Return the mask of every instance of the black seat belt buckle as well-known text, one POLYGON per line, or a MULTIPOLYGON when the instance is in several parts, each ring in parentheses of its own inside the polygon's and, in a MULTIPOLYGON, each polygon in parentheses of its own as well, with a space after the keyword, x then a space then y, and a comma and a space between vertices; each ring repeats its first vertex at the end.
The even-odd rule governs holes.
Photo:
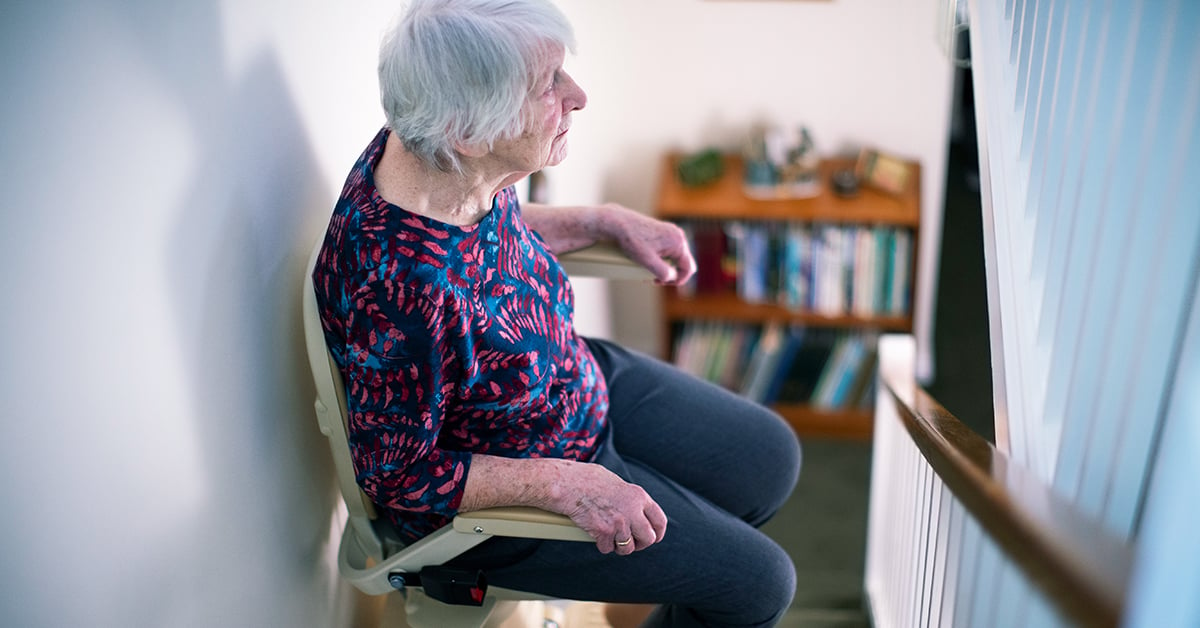
POLYGON ((435 600, 448 604, 474 606, 482 606, 487 588, 486 575, 480 570, 459 569, 440 566, 428 566, 419 571, 420 581, 426 595, 435 600))

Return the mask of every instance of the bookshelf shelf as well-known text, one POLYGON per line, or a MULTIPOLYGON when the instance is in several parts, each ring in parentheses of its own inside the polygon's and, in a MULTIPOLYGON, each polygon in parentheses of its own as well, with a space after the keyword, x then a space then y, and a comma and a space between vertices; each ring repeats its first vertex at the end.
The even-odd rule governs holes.
POLYGON ((824 410, 803 404, 776 404, 773 409, 781 415, 798 433, 808 436, 858 440, 868 440, 872 437, 873 424, 871 410, 846 410, 842 411, 824 410))
POLYGON ((868 327, 882 330, 904 332, 912 329, 912 316, 886 316, 864 317, 849 315, 830 316, 809 311, 790 309, 784 306, 766 303, 750 303, 740 300, 735 294, 703 294, 687 297, 681 296, 674 291, 664 291, 662 303, 664 317, 670 322, 690 320, 720 320, 749 323, 765 323, 775 321, 817 327, 868 327))
MULTIPOLYGON (((655 211, 658 217, 684 224, 718 223, 724 225, 751 222, 859 232, 875 230, 905 232, 907 253, 901 253, 897 242, 892 260, 894 269, 907 264, 909 274, 915 261, 920 222, 919 165, 913 163, 910 190, 897 197, 864 187, 854 198, 841 198, 828 191, 829 176, 838 169, 853 168, 853 159, 825 159, 820 166, 824 191, 811 198, 750 198, 742 190, 742 159, 731 155, 724 158, 724 176, 712 183, 698 188, 685 188, 674 174, 680 156, 672 153, 663 159, 655 211)), ((696 349, 671 356, 696 325, 771 327, 778 325, 831 330, 827 333, 911 332, 913 323, 910 306, 892 307, 900 294, 911 304, 913 288, 911 275, 903 292, 893 293, 886 306, 870 298, 874 291, 864 289, 859 293, 868 296, 866 308, 847 301, 839 307, 817 307, 816 302, 794 301, 792 305, 780 304, 782 292, 774 298, 743 300, 735 288, 715 289, 704 284, 682 295, 676 288, 663 288, 661 321, 665 356, 677 357, 691 365, 696 349), (872 312, 888 312, 880 315, 863 314, 872 312), (794 305, 807 302, 810 307, 794 305)), ((779 402, 771 405, 800 435, 810 437, 869 440, 873 433, 869 394, 863 394, 861 403, 817 403, 779 402)), ((742 340, 730 341, 730 332, 709 330, 710 339, 697 346, 712 348, 723 357, 734 352, 723 343, 739 346, 742 340)), ((877 262, 859 263, 855 260, 876 258, 847 256, 846 277, 858 276, 854 269, 872 269, 877 262)), ((710 373, 724 372, 725 379, 738 368, 712 368, 721 361, 715 359, 708 362, 710 373)), ((756 399, 753 386, 741 391, 756 399)), ((860 290, 853 281, 845 289, 851 292, 860 290)), ((818 297, 815 283, 811 284, 812 298, 818 297)), ((813 399, 818 399, 816 389, 809 385, 813 399)), ((869 375, 873 365, 859 370, 869 375)), ((862 339, 847 343, 869 344, 862 339)), ((837 373, 853 372, 844 367, 837 373)))
MULTIPOLYGON (((809 222, 878 223, 915 228, 919 227, 919 185, 912 185, 906 194, 898 197, 870 189, 862 189, 854 198, 841 198, 827 191, 815 197, 799 199, 765 199, 750 198, 743 193, 741 179, 744 164, 739 156, 725 156, 723 177, 709 185, 695 188, 685 188, 674 175, 679 156, 670 155, 666 159, 659 181, 659 194, 656 208, 658 217, 670 219, 699 219, 704 218, 734 220, 751 218, 769 220, 796 220, 809 222)), ((822 162, 820 168, 822 181, 827 182, 831 174, 840 169, 853 167, 853 159, 830 159, 822 162)), ((912 180, 920 181, 919 165, 913 164, 912 180)))

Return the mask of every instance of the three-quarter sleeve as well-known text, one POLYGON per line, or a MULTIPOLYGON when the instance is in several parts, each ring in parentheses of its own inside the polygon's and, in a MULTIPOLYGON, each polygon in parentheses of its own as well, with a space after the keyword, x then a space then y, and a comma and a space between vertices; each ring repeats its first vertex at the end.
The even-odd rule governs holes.
POLYGON ((452 517, 460 506, 471 453, 438 448, 438 437, 455 390, 457 362, 451 339, 447 336, 446 314, 442 303, 392 279, 373 276, 348 287, 345 364, 343 370, 346 381, 349 415, 349 440, 358 483, 375 503, 396 510, 452 517))

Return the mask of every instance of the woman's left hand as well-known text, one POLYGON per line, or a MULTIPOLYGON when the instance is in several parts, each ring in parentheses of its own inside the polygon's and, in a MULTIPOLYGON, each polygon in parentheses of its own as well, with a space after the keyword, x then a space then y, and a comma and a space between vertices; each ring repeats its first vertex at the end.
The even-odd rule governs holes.
POLYGON ((687 281, 695 272, 696 264, 688 245, 688 240, 683 230, 673 223, 656 219, 617 204, 603 205, 605 226, 614 241, 630 259, 644 266, 654 274, 657 283, 665 285, 679 285, 687 281))

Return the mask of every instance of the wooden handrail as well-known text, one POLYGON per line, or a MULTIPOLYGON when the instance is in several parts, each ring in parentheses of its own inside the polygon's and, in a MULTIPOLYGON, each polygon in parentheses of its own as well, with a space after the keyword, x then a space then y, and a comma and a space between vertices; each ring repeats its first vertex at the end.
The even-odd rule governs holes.
POLYGON ((1133 555, 1132 549, 1051 489, 1031 472, 1013 461, 967 427, 919 387, 910 382, 889 381, 884 374, 883 382, 908 433, 939 478, 980 524, 994 542, 1063 615, 1085 626, 1117 626, 1122 616, 1133 555))

